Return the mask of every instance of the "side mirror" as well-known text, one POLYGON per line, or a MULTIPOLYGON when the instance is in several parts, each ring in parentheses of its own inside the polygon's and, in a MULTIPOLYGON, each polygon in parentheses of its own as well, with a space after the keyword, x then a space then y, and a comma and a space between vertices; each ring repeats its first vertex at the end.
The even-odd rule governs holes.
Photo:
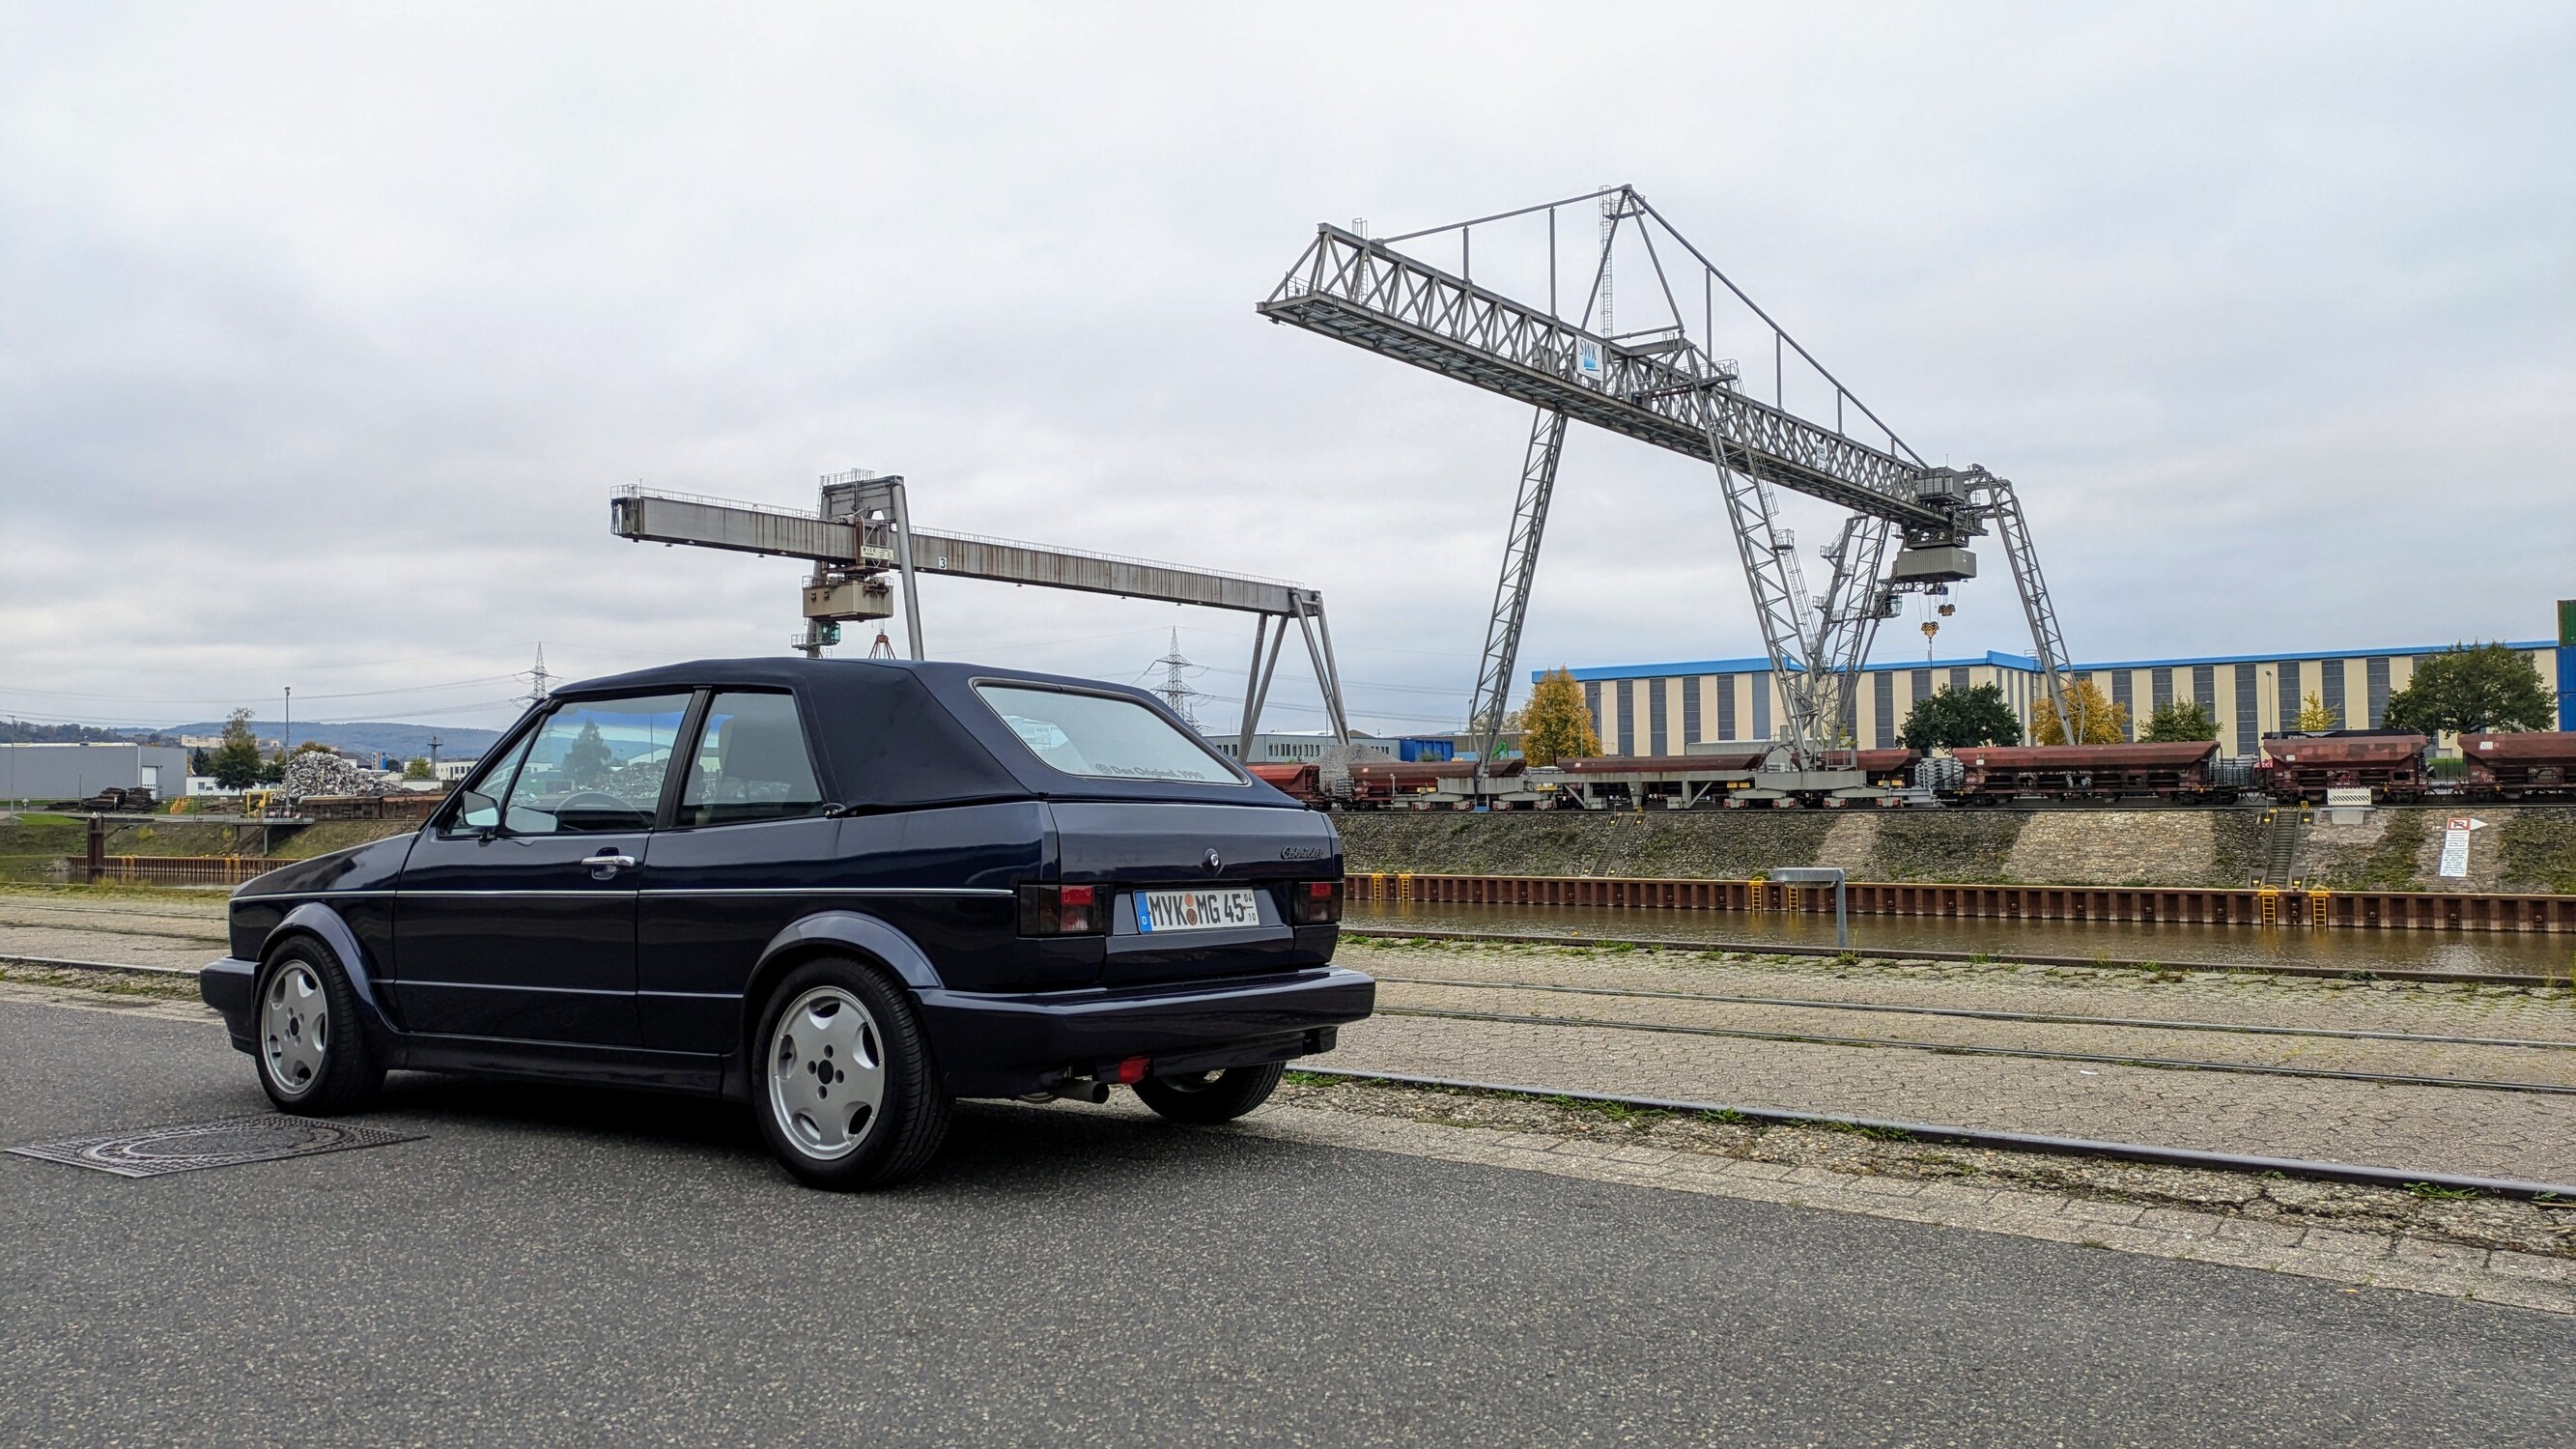
POLYGON ((459 791, 458 802, 452 817, 451 830, 489 832, 496 831, 500 827, 501 813, 498 801, 477 791, 459 791))

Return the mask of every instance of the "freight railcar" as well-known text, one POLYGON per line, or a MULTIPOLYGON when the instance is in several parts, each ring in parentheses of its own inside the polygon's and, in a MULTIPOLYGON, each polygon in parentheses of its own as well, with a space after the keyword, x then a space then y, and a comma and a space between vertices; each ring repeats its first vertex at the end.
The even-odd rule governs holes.
POLYGON ((1246 766, 1249 773, 1312 808, 1323 808, 1329 803, 1321 787, 1319 766, 1313 763, 1272 763, 1246 766))
POLYGON ((2426 757, 2429 739, 2412 731, 2361 730, 2314 734, 2274 734, 2263 737, 2263 757, 2257 768, 2257 786, 2277 801, 2325 803, 2331 790, 2368 789, 2373 804, 2406 803, 2422 799, 2432 784, 2426 757))
POLYGON ((2232 803, 2240 793, 2235 786, 2218 782, 2212 769, 2219 745, 2214 740, 2059 746, 1977 746, 1955 752, 1963 771, 1955 792, 1962 805, 1997 805, 2019 798, 2108 803, 2125 798, 2146 798, 2185 803, 2232 803))
POLYGON ((2466 764, 2463 785, 2472 798, 2498 800, 2546 800, 2576 797, 2576 733, 2551 731, 2465 734, 2459 740, 2466 764))
MULTIPOLYGON (((1357 809, 1415 808, 1466 808, 1476 767, 1472 759, 1441 762, 1412 762, 1370 760, 1353 762, 1349 767, 1351 786, 1347 807, 1357 809)), ((1488 780, 1512 780, 1524 774, 1525 762, 1515 758, 1487 762, 1484 773, 1488 780)))

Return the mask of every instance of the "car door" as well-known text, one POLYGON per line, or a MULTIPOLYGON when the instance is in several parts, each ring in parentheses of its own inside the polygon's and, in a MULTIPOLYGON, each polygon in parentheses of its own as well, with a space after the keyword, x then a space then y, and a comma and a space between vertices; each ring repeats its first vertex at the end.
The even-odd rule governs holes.
POLYGON ((692 695, 664 693, 561 701, 501 760, 462 791, 411 853, 398 891, 395 916, 396 990, 407 1030, 434 1034, 625 1047, 638 1042, 636 995, 637 886, 692 695))
POLYGON ((854 898, 834 892, 850 884, 855 864, 844 856, 844 821, 832 818, 796 696, 777 690, 718 690, 707 704, 669 827, 657 836, 639 901, 638 992, 643 1045, 652 1049, 721 1054, 739 1047, 744 989, 766 946, 799 917, 854 898))

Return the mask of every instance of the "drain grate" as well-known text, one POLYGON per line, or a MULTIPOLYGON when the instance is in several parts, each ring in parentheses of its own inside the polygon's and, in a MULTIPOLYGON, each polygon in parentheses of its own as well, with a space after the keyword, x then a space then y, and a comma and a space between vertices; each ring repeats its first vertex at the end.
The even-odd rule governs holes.
POLYGON ((386 1145, 419 1139, 423 1134, 280 1114, 265 1114, 110 1133, 12 1148, 10 1153, 134 1178, 386 1145))

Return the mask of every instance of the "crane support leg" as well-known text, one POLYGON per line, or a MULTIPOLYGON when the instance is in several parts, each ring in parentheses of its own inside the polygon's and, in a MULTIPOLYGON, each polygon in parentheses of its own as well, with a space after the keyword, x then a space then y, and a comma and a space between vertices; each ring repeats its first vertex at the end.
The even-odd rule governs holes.
POLYGON ((1272 671, 1276 666, 1279 649, 1285 638, 1285 623, 1275 637, 1270 633, 1270 615, 1256 615, 1256 630, 1251 666, 1247 679, 1239 733, 1238 763, 1251 764, 1251 753, 1272 671))
MULTIPOLYGON (((1328 626, 1324 621, 1320 596, 1305 591, 1294 599, 1294 617, 1305 643, 1322 697, 1329 727, 1340 744, 1347 746, 1350 740, 1350 732, 1344 711, 1342 694, 1331 649, 1328 626)), ((1280 632, 1284 640, 1285 623, 1280 632)))
MULTIPOLYGON (((1732 530, 1751 590, 1754 611, 1785 709, 1787 738, 1803 764, 1826 741, 1827 722, 1819 718, 1816 692, 1799 656, 1808 645, 1804 606, 1792 543, 1778 532, 1770 492, 1756 476, 1728 465, 1721 449, 1718 470, 1732 530)), ((1713 433, 1710 439, 1712 450, 1720 450, 1720 441, 1713 433)))
POLYGON ((2057 702, 2068 743, 2082 743, 2085 723, 2082 699, 2062 673, 2069 659, 2062 631, 2042 575, 2025 517, 2009 480, 1987 477, 1982 486, 1987 507, 2003 543, 2030 626, 2047 696, 2057 702))
POLYGON ((1468 737, 1477 762, 1490 759, 1505 718, 1528 604, 1567 424, 1566 413, 1543 408, 1534 413, 1512 522, 1488 622, 1488 630, 1468 720, 1468 737))
POLYGON ((1857 748, 1856 710, 1857 679, 1880 621, 1895 611, 1895 597, 1883 575, 1893 522, 1882 518, 1854 514, 1827 555, 1835 568, 1817 615, 1813 647, 1806 654, 1817 664, 1818 718, 1828 722, 1835 738, 1848 736, 1857 748))

